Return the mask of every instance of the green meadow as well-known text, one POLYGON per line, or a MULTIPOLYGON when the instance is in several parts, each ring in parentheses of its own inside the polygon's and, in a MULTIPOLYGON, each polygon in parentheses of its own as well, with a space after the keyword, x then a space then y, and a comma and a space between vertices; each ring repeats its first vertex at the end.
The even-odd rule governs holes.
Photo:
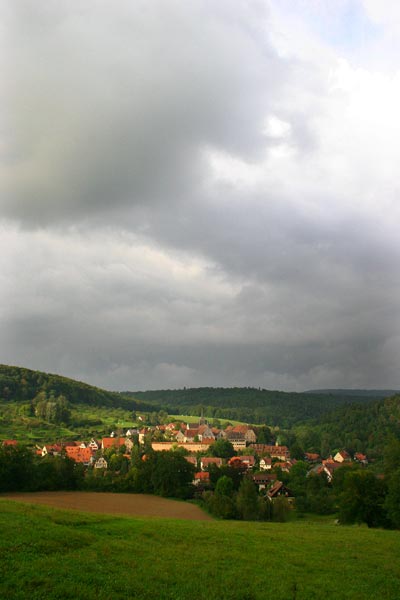
POLYGON ((190 598, 202 600, 224 599, 228 600, 333 599, 400 599, 400 533, 395 531, 372 530, 362 527, 343 527, 334 524, 333 520, 291 522, 287 524, 213 521, 209 522, 132 518, 74 512, 23 504, 0 499, 0 597, 6 599, 71 599, 100 600, 104 599, 183 600, 190 598))

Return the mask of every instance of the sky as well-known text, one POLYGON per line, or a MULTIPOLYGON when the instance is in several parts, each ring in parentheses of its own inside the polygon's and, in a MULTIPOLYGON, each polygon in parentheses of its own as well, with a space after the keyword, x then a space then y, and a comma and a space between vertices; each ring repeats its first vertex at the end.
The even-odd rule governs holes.
POLYGON ((299 391, 314 388, 399 388, 400 327, 399 322, 400 207, 398 174, 400 150, 400 4, 393 0, 39 0, 0 0, 0 107, 0 362, 65 375, 109 389, 132 390, 210 386, 247 386, 299 391))

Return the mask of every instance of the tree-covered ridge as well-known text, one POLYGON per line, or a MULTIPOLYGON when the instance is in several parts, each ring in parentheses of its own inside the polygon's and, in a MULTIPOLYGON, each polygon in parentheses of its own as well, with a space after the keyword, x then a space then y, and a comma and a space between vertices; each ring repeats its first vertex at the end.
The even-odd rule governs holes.
POLYGON ((358 403, 343 407, 321 417, 314 430, 320 440, 320 451, 324 453, 324 447, 330 447, 334 446, 347 448, 351 450, 365 452, 373 456, 381 455, 385 446, 390 438, 400 439, 400 394, 392 397, 372 402, 368 405, 358 403))
POLYGON ((375 401, 377 397, 367 395, 359 397, 352 395, 321 394, 310 392, 299 393, 275 391, 249 387, 243 388, 217 388, 206 387, 175 390, 166 390, 131 392, 123 393, 151 404, 156 404, 168 412, 199 415, 203 410, 205 416, 209 418, 222 418, 233 419, 244 422, 261 423, 288 428, 299 422, 319 419, 324 415, 340 407, 347 406, 356 402, 364 404, 375 401))
POLYGON ((319 394, 325 394, 345 396, 351 396, 362 397, 367 396, 379 399, 390 397, 398 394, 400 390, 388 389, 363 389, 343 388, 333 389, 330 388, 326 389, 319 389, 309 390, 304 393, 319 394))
POLYGON ((139 400, 128 398, 121 394, 104 390, 91 385, 58 375, 41 372, 14 366, 0 365, 0 399, 7 401, 31 401, 41 393, 56 397, 65 397, 71 404, 85 404, 95 406, 120 407, 129 410, 154 410, 154 406, 150 407, 139 400))

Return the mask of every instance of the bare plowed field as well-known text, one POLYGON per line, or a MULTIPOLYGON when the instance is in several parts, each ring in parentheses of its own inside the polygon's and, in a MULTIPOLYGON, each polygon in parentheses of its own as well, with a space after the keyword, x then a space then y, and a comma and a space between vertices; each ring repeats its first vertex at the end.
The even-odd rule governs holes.
POLYGON ((138 494, 125 494, 78 492, 37 492, 35 493, 19 493, 9 494, 1 497, 23 502, 43 504, 64 509, 72 509, 91 512, 146 517, 162 517, 176 519, 199 520, 213 520, 197 506, 189 503, 172 500, 150 495, 138 494))

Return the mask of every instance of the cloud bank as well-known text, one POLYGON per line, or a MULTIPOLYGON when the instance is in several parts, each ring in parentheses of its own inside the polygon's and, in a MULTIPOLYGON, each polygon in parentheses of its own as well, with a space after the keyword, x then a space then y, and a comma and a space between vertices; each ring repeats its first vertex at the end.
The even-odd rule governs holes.
POLYGON ((26 1, 2 4, 4 73, 0 89, 5 118, 0 129, 1 175, 0 361, 70 375, 114 390, 211 385, 248 385, 297 390, 313 387, 398 387, 399 327, 398 318, 400 245, 396 230, 400 215, 396 171, 400 143, 399 128, 400 74, 392 56, 394 19, 388 21, 374 3, 341 1, 332 10, 332 3, 250 2, 161 0, 109 3, 101 0, 40 2, 26 1), (326 36, 327 23, 335 19, 335 35, 326 36))

